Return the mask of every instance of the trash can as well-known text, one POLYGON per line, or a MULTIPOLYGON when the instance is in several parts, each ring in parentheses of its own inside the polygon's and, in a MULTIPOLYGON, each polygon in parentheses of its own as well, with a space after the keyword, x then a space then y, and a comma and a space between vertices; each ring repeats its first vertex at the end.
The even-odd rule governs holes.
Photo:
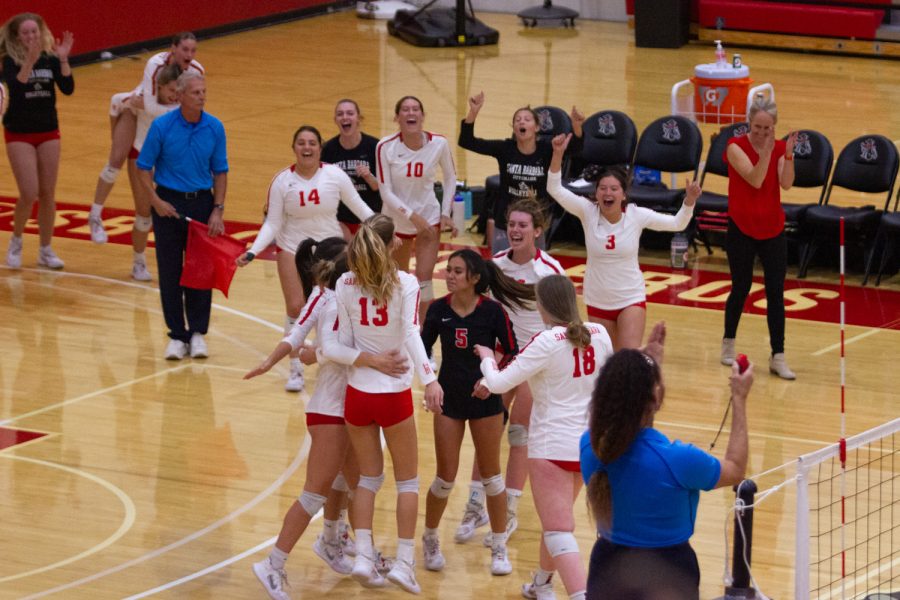
POLYGON ((746 120, 747 96, 752 81, 749 76, 749 69, 745 64, 736 68, 729 64, 721 65, 711 63, 696 65, 694 75, 691 79, 695 89, 694 102, 694 110, 697 121, 708 123, 729 124, 746 120))
POLYGON ((637 47, 660 48, 679 48, 688 43, 689 39, 690 9, 690 0, 639 0, 634 3, 635 43, 637 47))

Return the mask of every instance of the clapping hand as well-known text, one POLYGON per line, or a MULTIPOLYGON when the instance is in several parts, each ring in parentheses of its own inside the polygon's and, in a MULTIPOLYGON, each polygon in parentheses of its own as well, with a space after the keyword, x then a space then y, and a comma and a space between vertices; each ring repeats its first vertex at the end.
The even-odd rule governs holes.
POLYGON ((64 31, 62 41, 57 37, 53 46, 53 50, 56 54, 61 62, 65 62, 67 61, 74 42, 74 37, 71 31, 64 31))

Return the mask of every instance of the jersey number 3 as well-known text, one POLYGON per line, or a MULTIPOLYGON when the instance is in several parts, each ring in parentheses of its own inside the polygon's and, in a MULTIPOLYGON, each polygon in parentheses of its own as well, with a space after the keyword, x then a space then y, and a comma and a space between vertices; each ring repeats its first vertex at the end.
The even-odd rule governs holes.
POLYGON ((378 305, 375 301, 362 296, 359 300, 361 311, 360 324, 363 326, 371 326, 381 327, 388 324, 388 314, 386 305, 378 305), (370 301, 374 308, 375 315, 370 324, 368 307, 370 301))
POLYGON ((607 242, 605 246, 606 249, 610 250, 615 249, 615 236, 616 235, 612 234, 607 236, 607 242))
POLYGON ((304 191, 302 189, 299 193, 299 202, 301 207, 306 206, 307 202, 313 204, 320 205, 318 190, 317 189, 313 189, 307 198, 304 191))
POLYGON ((592 345, 589 345, 579 352, 579 348, 573 348, 574 368, 572 377, 580 377, 583 375, 590 375, 595 371, 596 367, 595 353, 592 345))

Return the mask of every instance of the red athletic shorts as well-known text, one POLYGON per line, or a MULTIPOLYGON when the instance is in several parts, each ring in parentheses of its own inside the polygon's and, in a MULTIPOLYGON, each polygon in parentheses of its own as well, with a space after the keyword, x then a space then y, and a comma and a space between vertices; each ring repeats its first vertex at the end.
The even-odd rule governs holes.
POLYGON ((340 221, 349 231, 352 236, 356 234, 360 227, 361 223, 351 223, 340 221))
POLYGON ((131 160, 137 160, 139 156, 139 150, 132 146, 129 151, 129 153, 127 158, 131 160))
POLYGON ((566 471, 570 472, 581 473, 580 465, 580 461, 572 461, 556 460, 548 459, 549 462, 566 471))
POLYGON ((646 302, 642 301, 621 309, 611 310, 602 309, 587 305, 587 312, 589 319, 602 319, 610 321, 616 321, 621 312, 628 308, 635 306, 642 308, 646 311, 646 302))
POLYGON ((387 428, 397 424, 413 415, 412 395, 410 388, 400 392, 386 393, 371 393, 362 391, 348 385, 345 400, 345 422, 354 426, 367 426, 374 423, 383 428, 387 428))
POLYGON ((320 414, 322 413, 306 413, 306 423, 307 427, 315 425, 345 425, 345 419, 339 416, 320 414))
MULTIPOLYGON (((417 234, 396 233, 396 236, 401 239, 415 239, 417 236, 417 234)), ((436 235, 440 237, 440 227, 441 229, 440 223, 432 226, 436 231, 436 235)))
POLYGON ((60 132, 58 129, 50 132, 32 133, 16 133, 4 128, 4 138, 6 143, 17 142, 27 143, 36 148, 45 142, 60 139, 60 132))

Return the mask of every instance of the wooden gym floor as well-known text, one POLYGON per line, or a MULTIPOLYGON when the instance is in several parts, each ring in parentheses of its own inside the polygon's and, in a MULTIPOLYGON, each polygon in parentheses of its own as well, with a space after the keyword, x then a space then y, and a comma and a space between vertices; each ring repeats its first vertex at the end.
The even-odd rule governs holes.
MULTIPOLYGON (((33 228, 25 238, 25 270, 0 269, 0 439, 7 448, 0 451, 0 597, 114 598, 119 597, 265 598, 249 567, 264 554, 303 481, 308 442, 303 410, 306 396, 283 392, 284 368, 247 383, 240 378, 280 340, 283 306, 274 263, 261 261, 239 272, 228 299, 215 295, 208 360, 173 363, 161 359, 166 340, 155 283, 138 285, 129 278, 130 248, 123 244, 94 245, 85 240, 84 217, 108 149, 106 108, 110 94, 135 86, 149 54, 76 68, 76 93, 59 101, 64 147, 56 198, 81 208, 60 213, 58 226, 70 234, 53 242, 67 269, 57 274, 33 268, 38 248, 33 228)), ((693 64, 712 61, 712 47, 692 45, 679 50, 636 49, 626 24, 580 21, 576 30, 523 30, 513 16, 484 14, 480 18, 501 31, 500 46, 460 50, 415 48, 388 36, 383 22, 358 20, 352 13, 340 13, 200 42, 198 58, 208 70, 208 111, 225 121, 230 162, 227 220, 257 223, 270 176, 291 162, 290 134, 303 122, 333 136, 332 109, 339 97, 354 97, 364 109, 366 131, 378 137, 393 131, 392 103, 409 93, 425 101, 427 127, 455 139, 468 94, 484 89, 487 100, 476 130, 481 137, 506 137, 513 109, 525 104, 577 105, 586 115, 607 108, 626 111, 641 128, 669 111, 670 85, 691 75, 693 64)), ((837 440, 839 433, 838 317, 833 291, 837 273, 823 266, 801 285, 787 327, 787 353, 799 380, 784 383, 765 372, 768 344, 764 316, 748 313, 742 321, 738 345, 760 366, 750 405, 751 473, 760 473, 837 440)), ((708 448, 726 408, 728 371, 717 363, 722 323, 721 303, 703 304, 702 274, 726 271, 721 249, 698 257, 685 274, 670 274, 660 253, 643 256, 653 288, 647 321, 667 320, 669 339, 665 368, 668 396, 658 425, 670 435, 708 448)), ((799 127, 822 130, 838 150, 852 138, 868 132, 900 137, 900 64, 896 61, 743 51, 754 80, 774 84, 781 114, 780 133, 799 127)), ((895 276, 880 287, 854 291, 852 309, 870 319, 847 327, 847 431, 853 434, 898 416, 893 370, 897 353, 900 280, 895 276)), ((478 543, 454 545, 451 538, 463 506, 471 448, 466 445, 458 485, 441 528, 448 565, 439 575, 418 568, 424 598, 516 597, 536 564, 539 525, 527 491, 521 505, 520 528, 511 541, 512 576, 490 577, 488 552, 478 543)), ((753 574, 769 597, 792 596, 794 504, 790 485, 758 509, 753 574)), ((726 541, 722 531, 733 494, 720 491, 703 495, 694 543, 703 571, 701 598, 719 597, 726 541)), ((315 521, 287 564, 295 598, 376 596, 330 571, 310 550, 321 523, 315 521)), ((460 178, 476 184, 496 170, 494 161, 454 148, 460 178)), ((379 495, 375 537, 393 554, 393 485, 379 495)), ((434 472, 430 415, 419 412, 421 479, 424 491, 434 472)), ((16 187, 6 160, 0 168, 0 217, 10 219, 16 187)), ((595 535, 580 498, 577 533, 585 561, 595 535)), ((131 200, 123 177, 107 206, 129 209, 131 200)), ((561 250, 578 275, 580 248, 566 245, 561 250)), ((786 471, 760 480, 761 489, 783 481, 786 471)), ((390 587, 376 594, 387 599, 405 595, 390 587)), ((786 197, 796 202, 814 197, 794 191, 786 197)), ((847 281, 857 287, 861 274, 853 272, 847 281)), ((456 243, 478 243, 475 235, 456 243)))

